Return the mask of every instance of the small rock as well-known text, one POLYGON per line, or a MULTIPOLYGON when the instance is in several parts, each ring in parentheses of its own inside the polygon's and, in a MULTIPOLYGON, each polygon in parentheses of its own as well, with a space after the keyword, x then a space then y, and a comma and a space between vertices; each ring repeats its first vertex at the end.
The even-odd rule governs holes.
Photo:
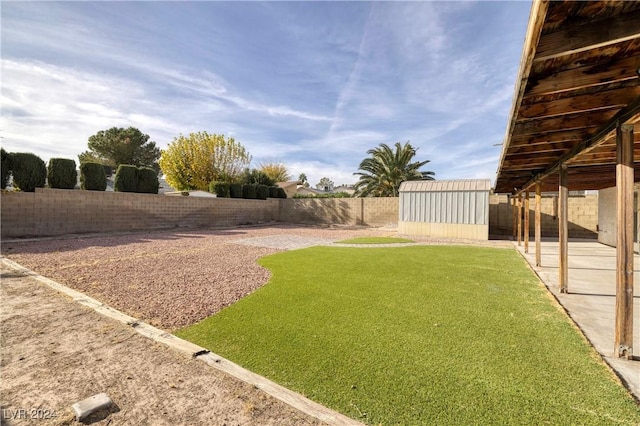
POLYGON ((83 422, 95 413, 104 412, 105 418, 108 415, 113 403, 109 396, 105 393, 99 393, 76 403, 71 406, 75 413, 77 421, 83 422))

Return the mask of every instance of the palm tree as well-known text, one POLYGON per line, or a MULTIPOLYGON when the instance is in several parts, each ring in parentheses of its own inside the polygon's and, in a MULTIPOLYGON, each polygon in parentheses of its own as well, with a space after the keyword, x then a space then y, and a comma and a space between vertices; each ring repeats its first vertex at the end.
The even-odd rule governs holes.
POLYGON ((402 181, 415 180, 433 180, 434 172, 428 171, 422 173, 419 169, 431 161, 427 160, 419 162, 411 162, 417 151, 408 141, 403 146, 399 141, 395 145, 395 151, 383 142, 379 147, 366 151, 371 157, 365 158, 359 165, 360 172, 353 173, 360 176, 359 181, 355 184, 356 196, 395 197, 399 195, 399 188, 402 181))

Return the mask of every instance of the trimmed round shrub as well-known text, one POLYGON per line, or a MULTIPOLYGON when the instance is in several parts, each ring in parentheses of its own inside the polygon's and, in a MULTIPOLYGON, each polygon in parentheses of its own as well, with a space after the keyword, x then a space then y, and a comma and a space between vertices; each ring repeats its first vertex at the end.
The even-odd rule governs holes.
POLYGON ((269 192, 269 198, 278 198, 278 187, 276 186, 272 186, 268 188, 269 192))
POLYGON ((32 153, 12 153, 11 158, 13 181, 13 185, 22 191, 27 192, 34 192, 36 187, 41 188, 45 186, 47 172, 45 162, 39 157, 32 153))
POLYGON ((9 179, 11 172, 11 154, 10 154, 2 148, 0 148, 0 185, 1 189, 6 189, 9 179))
POLYGON ((247 184, 242 186, 242 198, 247 199, 255 199, 256 197, 256 186, 251 184, 247 184))
POLYGON ((120 192, 136 192, 137 188, 137 167, 132 165, 120 165, 117 170, 114 182, 114 190, 120 192))
POLYGON ((49 162, 47 180, 50 188, 69 189, 74 189, 77 183, 77 174, 75 161, 70 159, 56 158, 51 158, 49 162))
POLYGON ((268 198, 269 194, 269 187, 266 185, 257 185, 256 188, 256 198, 258 199, 265 200, 268 198))
POLYGON ((280 187, 279 186, 277 190, 278 192, 278 198, 286 199, 287 197, 287 195, 284 189, 280 187))
POLYGON ((107 186, 107 179, 105 169, 101 163, 87 162, 80 165, 80 175, 81 189, 99 191, 105 191, 107 186))
POLYGON ((233 183, 229 185, 229 193, 231 198, 243 198, 243 185, 238 183, 233 183))
POLYGON ((147 193, 156 194, 158 193, 159 185, 158 177, 156 171, 151 168, 145 167, 138 167, 131 165, 120 165, 117 170, 114 182, 114 190, 121 192, 147 193))
POLYGON ((229 183, 225 182, 216 181, 212 181, 209 186, 209 192, 216 194, 217 197, 226 198, 230 197, 230 187, 229 183))
POLYGON ((137 167, 136 170, 136 188, 135 192, 140 193, 144 193, 157 194, 159 187, 159 182, 157 172, 151 168, 147 167, 137 167))

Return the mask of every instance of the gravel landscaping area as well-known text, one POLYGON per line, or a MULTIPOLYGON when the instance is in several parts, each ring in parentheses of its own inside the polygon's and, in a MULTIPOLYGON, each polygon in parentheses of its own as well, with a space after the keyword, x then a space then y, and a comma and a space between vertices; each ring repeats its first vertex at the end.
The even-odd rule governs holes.
POLYGON ((248 227, 225 230, 198 230, 153 232, 24 241, 2 241, 2 254, 27 268, 77 290, 130 315, 169 331, 197 322, 219 311, 268 282, 269 272, 257 264, 256 260, 263 256, 284 250, 309 246, 308 242, 322 243, 364 235, 386 235, 390 232, 364 228, 355 229, 298 227, 279 225, 259 228, 248 227), (269 238, 256 245, 255 240, 269 238))
MULTIPOLYGON (((119 235, 78 236, 24 241, 2 241, 2 255, 38 273, 84 293, 123 312, 166 330, 171 331, 204 319, 254 291, 269 281, 269 272, 257 264, 257 259, 268 254, 315 245, 325 245, 335 241, 358 237, 397 236, 394 230, 370 228, 324 227, 310 227, 279 224, 262 227, 248 227, 223 230, 192 230, 141 232, 119 235)), ((451 240, 409 237, 424 244, 451 244, 451 240)), ((480 242, 458 240, 454 243, 509 246, 509 242, 499 241, 480 242)))

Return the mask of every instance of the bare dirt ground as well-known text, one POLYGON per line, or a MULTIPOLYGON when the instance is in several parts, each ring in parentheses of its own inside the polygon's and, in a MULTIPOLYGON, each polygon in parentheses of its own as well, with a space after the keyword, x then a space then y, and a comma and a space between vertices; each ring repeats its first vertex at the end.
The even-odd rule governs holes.
POLYGON ((120 409, 94 425, 311 425, 320 423, 285 404, 248 385, 185 355, 145 338, 128 327, 80 305, 29 277, 19 274, 3 265, 1 286, 0 335, 2 380, 0 385, 2 410, 0 416, 4 425, 76 425, 71 408, 72 404, 97 393, 106 392, 120 409))
MULTIPOLYGON (((101 392, 108 392, 120 410, 96 424, 153 425, 175 424, 188 425, 304 425, 318 422, 253 387, 145 338, 129 328, 75 303, 39 282, 3 267, 1 284, 0 333, 2 424, 75 424, 70 406, 75 402, 101 392)), ((276 252, 363 236, 396 236, 395 231, 383 229, 276 225, 225 230, 192 230, 141 232, 118 235, 74 236, 26 241, 2 241, 2 254, 26 267, 139 319, 169 331, 204 319, 257 289, 269 280, 269 272, 255 263, 258 258, 276 252)), ((511 247, 506 242, 482 242, 412 237, 423 244, 474 244, 511 247)))

